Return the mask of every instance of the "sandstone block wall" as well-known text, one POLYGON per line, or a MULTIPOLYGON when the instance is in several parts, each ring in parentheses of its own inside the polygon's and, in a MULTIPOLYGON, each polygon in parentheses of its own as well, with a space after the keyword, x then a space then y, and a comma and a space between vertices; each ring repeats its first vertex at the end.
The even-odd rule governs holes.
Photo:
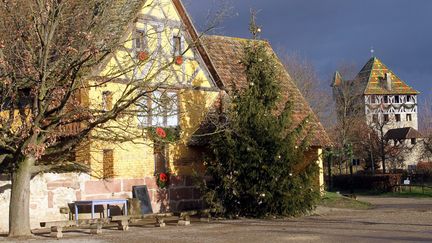
MULTIPOLYGON (((49 173, 37 176, 31 181, 30 215, 32 228, 38 228, 40 222, 50 221, 67 220, 69 215, 60 213, 60 207, 68 207, 68 203, 78 200, 105 199, 116 198, 132 198, 132 186, 137 185, 147 185, 149 192, 149 196, 152 203, 153 212, 162 212, 192 209, 198 208, 202 206, 199 190, 194 187, 191 177, 180 176, 172 177, 170 186, 166 189, 158 189, 154 176, 149 176, 138 179, 92 180, 89 175, 76 173, 56 174, 49 173)), ((8 217, 10 193, 11 184, 5 176, 0 179, 0 211, 3 215, 0 219, 0 232, 8 232, 8 217)), ((90 216, 80 214, 80 218, 85 218, 90 216)))

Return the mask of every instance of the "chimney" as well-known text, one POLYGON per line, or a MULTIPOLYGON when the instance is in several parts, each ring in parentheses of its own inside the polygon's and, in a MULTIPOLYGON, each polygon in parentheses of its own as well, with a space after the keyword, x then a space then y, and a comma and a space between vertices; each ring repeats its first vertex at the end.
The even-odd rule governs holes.
POLYGON ((392 90, 392 74, 390 73, 386 73, 386 89, 388 90, 392 90))

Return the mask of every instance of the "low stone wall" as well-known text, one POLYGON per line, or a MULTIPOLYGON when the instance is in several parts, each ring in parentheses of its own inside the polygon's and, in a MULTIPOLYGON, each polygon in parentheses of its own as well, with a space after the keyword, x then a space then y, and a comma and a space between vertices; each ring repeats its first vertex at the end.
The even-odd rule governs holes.
MULTIPOLYGON (((63 174, 55 174, 50 173, 37 176, 31 180, 30 215, 32 228, 38 228, 41 221, 49 221, 64 220, 68 219, 69 215, 60 213, 60 207, 68 207, 68 203, 78 200, 105 199, 114 198, 132 198, 132 186, 137 185, 147 185, 149 192, 149 196, 152 203, 153 212, 162 212, 175 211, 199 208, 202 206, 200 198, 200 194, 199 190, 195 188, 190 177, 177 176, 171 178, 171 185, 166 189, 160 189, 158 188, 154 177, 147 177, 140 179, 123 179, 101 180, 92 180, 90 176, 86 174, 71 173, 63 174)), ((11 183, 4 177, 0 179, 0 211, 3 217, 0 218, 0 232, 7 232, 8 228, 8 214, 11 183)))

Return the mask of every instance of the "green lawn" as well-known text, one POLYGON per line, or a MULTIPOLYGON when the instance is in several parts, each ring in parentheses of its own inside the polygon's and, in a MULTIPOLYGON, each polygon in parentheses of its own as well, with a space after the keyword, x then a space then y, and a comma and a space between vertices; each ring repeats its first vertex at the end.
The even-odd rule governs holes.
POLYGON ((407 187, 402 187, 400 192, 391 192, 382 194, 380 194, 384 196, 397 197, 424 197, 428 198, 432 197, 432 188, 428 187, 424 187, 422 190, 422 187, 418 186, 412 186, 411 188, 407 187))
POLYGON ((326 192, 324 196, 322 198, 319 204, 321 206, 333 208, 338 208, 359 209, 363 209, 363 210, 372 208, 372 206, 370 203, 357 200, 349 198, 333 192, 326 192))

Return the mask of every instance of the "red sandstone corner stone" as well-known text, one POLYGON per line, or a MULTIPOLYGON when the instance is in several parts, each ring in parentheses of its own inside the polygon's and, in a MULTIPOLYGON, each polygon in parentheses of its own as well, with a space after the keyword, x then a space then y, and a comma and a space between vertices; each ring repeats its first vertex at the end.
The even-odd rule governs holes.
POLYGON ((61 180, 54 180, 56 181, 51 181, 47 183, 47 189, 50 190, 54 190, 58 188, 64 187, 76 189, 79 189, 80 187, 79 183, 75 181, 61 180))
POLYGON ((147 185, 147 188, 150 189, 157 189, 156 181, 155 177, 145 177, 145 185, 147 185))
POLYGON ((122 191, 127 192, 131 192, 133 186, 143 185, 145 184, 145 180, 143 179, 123 179, 123 186, 122 191))
POLYGON ((48 194, 48 208, 53 208, 53 192, 49 191, 48 194))
POLYGON ((89 181, 85 182, 85 193, 88 194, 99 194, 112 193, 121 192, 121 181, 119 180, 104 181, 100 180, 102 181, 89 181))
POLYGON ((77 201, 81 200, 82 196, 81 198, 81 191, 76 191, 76 199, 77 201))
MULTIPOLYGON (((112 198, 111 194, 106 194, 102 195, 98 195, 90 196, 86 196, 84 200, 90 200, 105 199, 110 199, 112 198)), ((121 197, 117 197, 115 198, 119 198, 121 197)))

